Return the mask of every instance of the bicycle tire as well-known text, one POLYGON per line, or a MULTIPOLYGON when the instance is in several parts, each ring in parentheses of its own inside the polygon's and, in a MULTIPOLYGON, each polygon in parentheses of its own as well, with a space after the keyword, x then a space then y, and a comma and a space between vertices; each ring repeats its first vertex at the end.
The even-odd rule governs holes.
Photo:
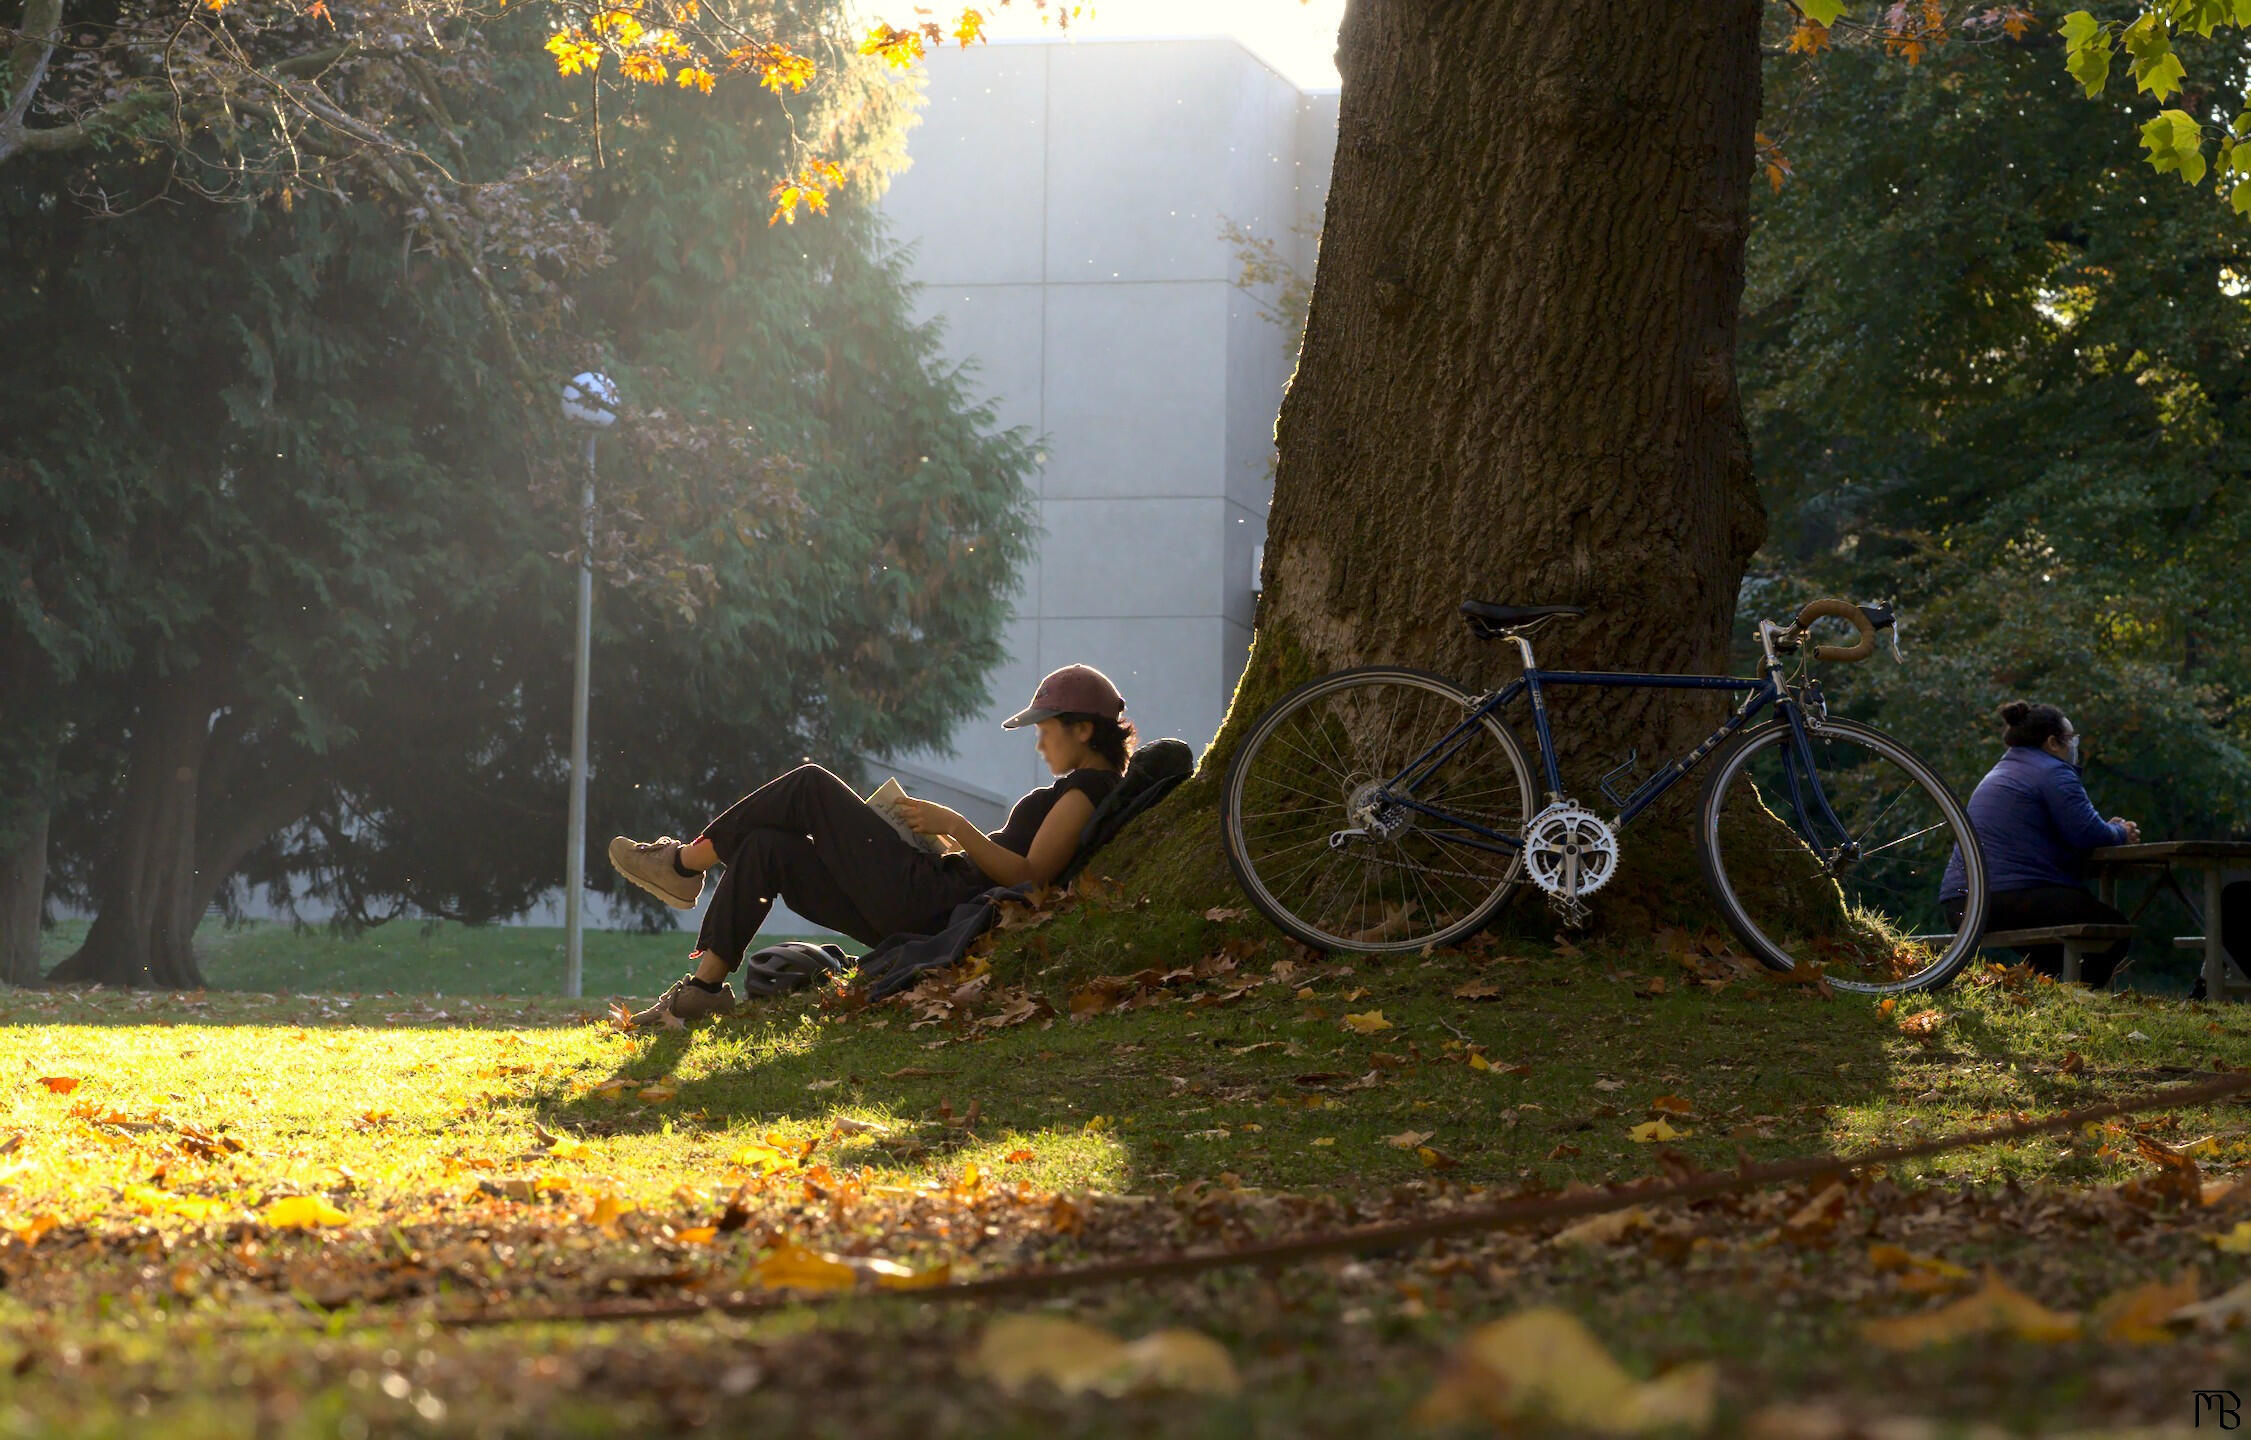
MULTIPOLYGON (((1845 875, 1897 873, 1883 882, 1901 894, 1900 914, 1875 910, 1866 896, 1851 894, 1836 870, 1763 800, 1750 775, 1756 763, 1780 764, 1790 733, 1788 721, 1776 718, 1741 735, 1714 762, 1699 803, 1695 840, 1706 882, 1729 927, 1763 965, 1784 972, 1810 960, 1827 961, 1826 977, 1833 987, 1867 994, 1897 994, 1938 988, 1953 978, 1976 954, 1987 903, 1985 867, 1966 810, 1935 770, 1901 742, 1872 727, 1836 718, 1807 726, 1809 742, 1818 742, 1823 754, 1861 754, 1893 767, 1908 783, 1869 822, 1870 829, 1916 795, 1922 806, 1891 821, 1905 837, 1871 845, 1845 875), (1831 896, 1808 892, 1805 881, 1825 876, 1844 907, 1845 927, 1837 926, 1833 911, 1824 930, 1777 935, 1775 922, 1756 915, 1744 896, 1753 889, 1750 855, 1761 851, 1817 866, 1819 872, 1770 878, 1760 887, 1772 895, 1800 897, 1817 909, 1829 909, 1831 896), (1967 893, 1961 922, 1927 921, 1924 934, 1901 926, 1943 910, 1937 904, 1938 877, 1928 861, 1958 845, 1964 855, 1967 893), (1723 825, 1753 804, 1796 842, 1796 850, 1772 838, 1759 847, 1738 836, 1733 848, 1746 859, 1731 880, 1723 825), (1867 863, 1877 852, 1913 846, 1880 867, 1867 863), (1907 830, 1930 814, 1940 819, 1927 829, 1907 830), (1909 964, 1914 968, 1878 979, 1884 970, 1909 964), (1868 967, 1841 968, 1840 958, 1868 967), (1797 953, 1824 947, 1828 954, 1797 953)), ((1883 795, 1891 783, 1839 785, 1846 767, 1830 766, 1822 793, 1883 795)), ((1853 843, 1870 838, 1865 827, 1853 843)))
MULTIPOLYGON (((1265 917, 1290 936, 1318 950, 1391 954, 1453 943, 1487 926, 1513 896, 1522 876, 1521 852, 1503 856, 1458 845, 1447 851, 1441 827, 1411 824, 1401 833, 1418 838, 1433 853, 1444 851, 1463 865, 1484 863, 1491 876, 1488 887, 1441 923, 1425 929, 1400 929, 1377 886, 1378 926, 1346 932, 1300 913, 1283 894, 1293 888, 1278 874, 1251 828, 1263 816, 1245 803, 1264 784, 1288 784, 1273 775, 1278 768, 1287 774, 1287 758, 1266 765, 1271 746, 1278 755, 1290 722, 1351 692, 1383 686, 1426 699, 1432 711, 1449 717, 1420 741, 1398 746, 1404 753, 1392 769, 1332 750, 1341 770, 1301 746, 1297 753, 1336 773, 1328 779, 1336 794, 1309 794, 1298 829, 1311 838, 1292 848, 1314 847, 1313 864, 1342 850, 1321 851, 1323 829, 1345 829, 1353 786, 1393 775, 1424 748, 1442 739, 1477 703, 1442 675, 1398 667, 1361 667, 1333 673, 1296 687, 1259 716, 1231 759, 1221 793, 1221 831, 1228 864, 1244 894, 1265 917)), ((1484 735, 1507 767, 1515 798, 1502 794, 1490 813, 1474 815, 1491 829, 1520 836, 1529 819, 1534 794, 1531 773, 1515 735, 1488 715, 1465 745, 1484 735)), ((1369 856, 1375 843, 1392 843, 1397 855, 1372 858, 1366 863, 1416 872, 1404 844, 1370 841, 1369 856)), ((1452 879, 1463 872, 1420 868, 1433 881, 1421 894, 1427 904, 1440 876, 1452 879)), ((1350 730, 1349 718, 1334 721, 1319 731, 1326 738, 1334 727, 1350 730)), ((1403 914, 1412 915, 1416 901, 1402 898, 1403 914)), ((1419 882, 1411 875, 1401 890, 1411 892, 1419 882)), ((1489 881, 1473 873, 1481 887, 1489 881)))

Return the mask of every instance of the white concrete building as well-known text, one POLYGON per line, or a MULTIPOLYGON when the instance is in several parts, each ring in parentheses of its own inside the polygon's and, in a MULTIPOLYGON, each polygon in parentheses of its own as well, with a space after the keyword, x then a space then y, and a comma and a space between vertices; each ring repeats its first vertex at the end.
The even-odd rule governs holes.
POLYGON ((1176 734, 1200 749, 1214 736, 1249 646, 1256 568, 1271 486, 1272 425, 1293 362, 1289 339, 1235 283, 1241 266, 1222 228, 1229 221, 1271 240, 1308 276, 1335 144, 1337 92, 1303 92, 1231 38, 1001 42, 931 55, 923 120, 910 136, 911 169, 895 180, 882 206, 912 257, 926 312, 944 320, 949 353, 977 367, 970 389, 994 397, 1001 422, 1039 436, 1038 508, 1045 535, 1014 604, 1006 662, 992 678, 989 711, 954 734, 951 753, 898 757, 901 780, 993 826, 1014 797, 1048 780, 1025 734, 1000 730, 1046 671, 1073 661, 1095 665, 1116 680, 1145 739, 1176 734))

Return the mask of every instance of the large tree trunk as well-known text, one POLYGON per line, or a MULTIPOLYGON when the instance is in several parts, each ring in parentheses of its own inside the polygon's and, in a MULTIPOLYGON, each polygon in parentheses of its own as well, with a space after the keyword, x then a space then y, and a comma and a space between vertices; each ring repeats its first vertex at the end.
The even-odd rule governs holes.
MULTIPOLYGON (((1571 0, 1449 4, 1447 0, 1351 0, 1338 41, 1343 85, 1338 146, 1304 345, 1277 427, 1279 457, 1255 646, 1229 714, 1168 847, 1139 877, 1155 890, 1223 884, 1210 857, 1209 803, 1237 736, 1284 688, 1333 668, 1380 661, 1432 667, 1478 687, 1514 672, 1513 656, 1469 637, 1455 610, 1461 599, 1585 605, 1589 617, 1539 636, 1542 665, 1655 670, 1720 669, 1740 576, 1764 531, 1732 365, 1759 97, 1758 0, 1605 7, 1571 0)), ((1714 705, 1660 691, 1555 696, 1568 790, 1591 800, 1593 774, 1635 748, 1645 757, 1676 754, 1717 721, 1714 705)), ((1657 826, 1625 848, 1650 850, 1657 826)))
POLYGON ((0 857, 0 984, 24 985, 37 983, 40 978, 40 951, 48 851, 48 812, 44 805, 29 816, 20 839, 0 857))
POLYGON ((201 989, 203 981, 192 950, 192 938, 211 893, 198 879, 195 852, 198 781, 209 740, 213 693, 207 682, 191 676, 149 686, 135 720, 123 796, 108 849, 95 878, 96 917, 81 948, 47 977, 50 982, 201 989))

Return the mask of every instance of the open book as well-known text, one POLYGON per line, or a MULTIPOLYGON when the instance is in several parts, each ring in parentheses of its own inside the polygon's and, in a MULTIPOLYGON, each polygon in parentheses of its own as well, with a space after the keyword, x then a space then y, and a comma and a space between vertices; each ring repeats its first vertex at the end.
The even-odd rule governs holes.
POLYGON ((907 841, 933 854, 948 854, 961 850, 961 846, 951 838, 917 833, 908 822, 900 802, 908 798, 899 781, 892 776, 866 798, 866 803, 889 823, 907 841))

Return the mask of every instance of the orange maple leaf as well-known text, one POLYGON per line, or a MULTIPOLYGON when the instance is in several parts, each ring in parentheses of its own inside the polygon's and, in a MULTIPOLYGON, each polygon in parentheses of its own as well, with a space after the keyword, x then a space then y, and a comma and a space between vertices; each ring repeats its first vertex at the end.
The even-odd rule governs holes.
POLYGON ((826 214, 829 190, 843 183, 844 177, 840 167, 826 160, 814 159, 804 164, 795 174, 776 182, 768 194, 776 206, 769 219, 769 226, 782 221, 794 225, 800 205, 815 213, 826 214))
POLYGON ((766 42, 738 47, 726 56, 732 69, 750 68, 757 71, 762 85, 777 94, 802 91, 810 84, 816 73, 815 62, 778 43, 766 42))
POLYGON ((926 40, 919 30, 897 28, 886 23, 872 28, 860 47, 860 53, 882 57, 894 69, 907 69, 924 57, 926 40))

